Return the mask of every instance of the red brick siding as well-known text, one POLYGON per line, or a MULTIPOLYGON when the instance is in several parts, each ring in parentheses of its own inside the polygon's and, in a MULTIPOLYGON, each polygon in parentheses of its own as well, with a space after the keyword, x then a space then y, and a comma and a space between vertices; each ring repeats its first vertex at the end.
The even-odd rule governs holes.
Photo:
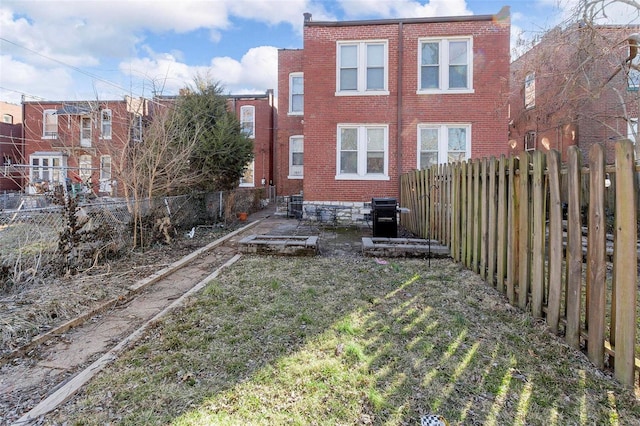
MULTIPOLYGON (((472 157, 502 154, 507 148, 506 100, 509 60, 509 25, 501 25, 491 21, 404 24, 402 30, 402 125, 400 147, 397 136, 399 24, 386 24, 330 27, 306 25, 304 33, 303 68, 305 72, 305 115, 304 119, 305 161, 304 197, 310 201, 369 201, 372 196, 398 196, 398 176, 416 167, 416 131, 418 123, 472 123, 472 157), (474 61, 473 82, 475 93, 450 95, 416 95, 417 80, 418 38, 429 36, 449 36, 466 35, 473 36, 474 61), (336 135, 338 123, 385 124, 389 125, 389 181, 336 180, 336 135), (370 40, 384 39, 388 41, 388 96, 336 96, 336 42, 344 40, 370 40), (398 154, 402 158, 398 165, 398 154)), ((283 81, 279 80, 279 98, 287 99, 283 92, 283 81)), ((288 76, 281 61, 280 77, 288 76)))
MULTIPOLYGON (((275 165, 274 184, 279 195, 288 195, 301 193, 303 183, 303 179, 289 179, 289 140, 292 135, 303 135, 303 129, 305 116, 295 115, 289 115, 289 77, 290 73, 303 71, 302 62, 302 50, 283 50, 278 50, 278 107, 275 154, 275 165)), ((307 151, 307 144, 305 138, 304 167, 304 173, 307 177, 307 162, 309 158, 307 151)), ((306 75, 304 75, 305 81, 305 94, 304 105, 305 113, 310 103, 307 98, 306 75)))

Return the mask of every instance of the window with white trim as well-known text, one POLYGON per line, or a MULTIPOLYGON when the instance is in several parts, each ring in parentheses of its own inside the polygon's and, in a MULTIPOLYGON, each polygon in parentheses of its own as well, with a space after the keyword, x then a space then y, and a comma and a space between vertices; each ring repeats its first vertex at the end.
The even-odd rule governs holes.
POLYGON ((526 75, 525 79, 524 90, 524 103, 525 109, 530 109, 535 107, 535 73, 533 72, 526 75))
POLYGON ((337 95, 356 95, 371 94, 375 95, 388 94, 388 42, 384 40, 373 40, 369 41, 342 41, 337 43, 337 95))
POLYGON ((370 125, 340 124, 338 128, 337 141, 337 179, 357 179, 388 180, 388 126, 375 124, 370 125))
POLYGON ((640 55, 636 55, 631 61, 627 78, 627 86, 628 90, 633 91, 637 91, 640 87, 640 55))
POLYGON ((537 141, 536 132, 534 131, 527 131, 525 134, 524 138, 524 142, 525 150, 528 151, 532 151, 536 149, 536 139, 537 141))
POLYGON ((638 118, 630 118, 628 121, 628 139, 632 141, 635 144, 638 140, 638 132, 640 129, 638 125, 638 118))
POLYGON ((418 169, 423 169, 434 165, 462 161, 466 160, 470 158, 471 150, 471 126, 467 124, 419 124, 417 129, 418 137, 418 169))
POLYGON ((299 72, 289 74, 289 114, 294 115, 299 115, 303 114, 304 108, 304 86, 303 73, 299 72))
POLYGON ((240 107, 240 120, 241 130, 243 134, 249 138, 255 138, 255 107, 250 105, 246 105, 240 107))
POLYGON ((108 109, 103 109, 101 112, 101 139, 112 139, 112 110, 108 109))
POLYGON ((436 38, 420 39, 418 54, 418 93, 449 92, 472 92, 473 70, 473 55, 472 38, 466 37, 464 38, 436 38))
POLYGON ((31 154, 30 159, 31 169, 30 174, 32 183, 39 182, 45 182, 58 183, 62 182, 64 175, 62 167, 63 165, 63 158, 61 153, 50 152, 52 153, 43 153, 31 154))
POLYGON ((91 147, 92 126, 92 122, 91 117, 83 116, 79 119, 81 120, 80 137, 80 145, 83 147, 91 147))
POLYGON ((91 179, 92 171, 92 155, 79 155, 79 169, 78 174, 80 178, 83 183, 89 183, 91 179))
POLYGON ((100 157, 100 180, 111 180, 111 156, 107 155, 104 155, 100 157))
POLYGON ((43 112, 43 130, 42 139, 56 139, 58 136, 58 116, 55 109, 45 109, 43 112))
POLYGON ((255 160, 252 160, 246 167, 244 170, 243 175, 240 180, 240 186, 245 187, 253 187, 255 184, 254 176, 255 164, 255 160))
POLYGON ((142 115, 138 114, 131 114, 130 140, 134 142, 142 142, 142 115))
POLYGON ((4 123, 14 124, 13 123, 13 116, 10 114, 3 114, 2 121, 4 123))
POLYGON ((302 179, 304 171, 303 166, 304 144, 304 140, 303 136, 298 135, 294 136, 291 136, 289 140, 289 179, 302 179))

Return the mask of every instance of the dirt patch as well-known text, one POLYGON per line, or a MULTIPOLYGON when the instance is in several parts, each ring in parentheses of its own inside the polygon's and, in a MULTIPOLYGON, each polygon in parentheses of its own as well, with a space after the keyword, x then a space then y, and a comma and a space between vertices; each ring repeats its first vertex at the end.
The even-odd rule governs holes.
POLYGON ((0 322, 1 336, 0 357, 6 356, 14 350, 28 343, 33 337, 50 330, 98 306, 106 300, 115 298, 126 293, 129 286, 227 233, 231 229, 213 228, 198 228, 191 239, 188 235, 179 235, 171 245, 156 244, 144 250, 130 250, 115 258, 109 259, 104 263, 90 268, 74 276, 54 277, 34 280, 27 286, 16 289, 13 293, 0 294, 0 322))

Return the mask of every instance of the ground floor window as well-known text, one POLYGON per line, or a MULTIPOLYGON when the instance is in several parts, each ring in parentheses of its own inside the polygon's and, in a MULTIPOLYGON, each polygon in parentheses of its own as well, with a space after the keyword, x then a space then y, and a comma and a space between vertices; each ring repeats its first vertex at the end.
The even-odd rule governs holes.
POLYGON ((388 179, 388 126, 379 124, 363 125, 339 124, 337 135, 337 179, 369 179, 373 180, 388 179))
POLYGON ((471 143, 470 138, 471 130, 471 126, 467 124, 418 124, 418 163, 417 168, 422 169, 427 168, 433 165, 459 161, 463 161, 470 158, 471 150, 471 143))
POLYGON ((251 161, 247 166, 245 170, 243 175, 240 180, 240 186, 247 187, 253 187, 255 184, 254 178, 255 170, 255 161, 251 161))
POLYGON ((303 136, 291 136, 289 142, 289 179, 303 179, 303 161, 304 147, 303 136))
POLYGON ((64 179, 63 162, 63 157, 61 153, 35 153, 30 156, 31 171, 30 174, 32 183, 38 182, 59 183, 64 179))

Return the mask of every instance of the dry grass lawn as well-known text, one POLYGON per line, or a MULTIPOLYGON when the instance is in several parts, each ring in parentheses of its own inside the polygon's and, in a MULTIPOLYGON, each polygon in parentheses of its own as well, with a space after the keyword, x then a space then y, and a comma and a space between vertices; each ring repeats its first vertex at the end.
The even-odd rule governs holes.
POLYGON ((70 401, 45 419, 45 424, 131 425, 152 424, 195 425, 354 425, 417 425, 424 414, 440 414, 452 425, 640 425, 640 404, 634 393, 621 387, 614 379, 592 367, 584 355, 574 351, 526 314, 515 309, 471 272, 448 260, 432 260, 430 269, 424 260, 394 260, 382 265, 374 259, 358 257, 293 258, 246 256, 211 283, 185 307, 156 324, 144 338, 70 401))

